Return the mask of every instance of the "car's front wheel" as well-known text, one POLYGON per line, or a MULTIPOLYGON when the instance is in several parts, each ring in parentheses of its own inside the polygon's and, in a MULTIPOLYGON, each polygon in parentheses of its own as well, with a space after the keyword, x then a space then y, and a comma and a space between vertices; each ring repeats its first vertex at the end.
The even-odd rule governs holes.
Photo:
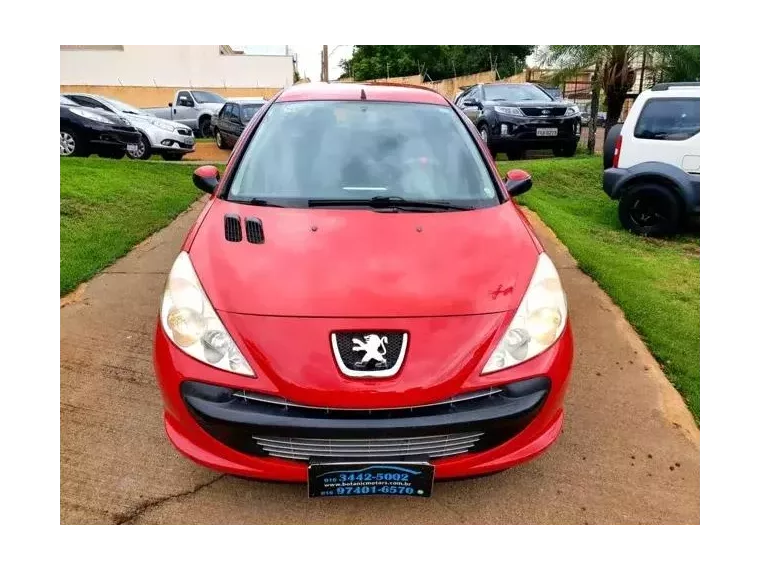
POLYGON ((682 214, 682 209, 679 199, 673 191, 665 186, 655 183, 646 182, 644 183, 634 184, 625 190, 620 200, 618 210, 620 222, 624 228, 639 235, 648 236, 667 236, 676 233, 680 225, 682 214))
POLYGON ((228 145, 225 143, 221 133, 218 129, 215 129, 215 138, 216 144, 219 149, 228 149, 228 145))
POLYGON ((149 139, 143 134, 137 144, 137 149, 133 151, 127 151, 127 155, 132 159, 141 160, 145 160, 149 159, 152 154, 152 151, 149 139))
POLYGON ((203 117, 199 122, 199 128, 200 134, 202 138, 211 138, 213 135, 211 128, 211 123, 209 117, 203 117))

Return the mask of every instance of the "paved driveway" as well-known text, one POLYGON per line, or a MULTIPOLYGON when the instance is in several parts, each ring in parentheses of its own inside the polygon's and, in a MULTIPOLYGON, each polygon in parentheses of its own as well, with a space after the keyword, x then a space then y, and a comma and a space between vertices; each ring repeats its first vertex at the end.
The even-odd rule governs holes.
POLYGON ((581 273, 568 253, 538 221, 535 228, 559 269, 569 298, 577 346, 574 373, 567 401, 566 425, 560 440, 542 457, 529 464, 486 478, 437 484, 432 499, 363 498, 336 500, 307 500, 305 486, 254 482, 214 473, 177 455, 163 433, 160 396, 152 373, 151 338, 165 277, 185 234, 201 207, 197 205, 70 297, 61 308, 61 523, 424 523, 433 524, 456 523, 699 523, 699 435, 688 412, 617 308, 590 278, 581 273))

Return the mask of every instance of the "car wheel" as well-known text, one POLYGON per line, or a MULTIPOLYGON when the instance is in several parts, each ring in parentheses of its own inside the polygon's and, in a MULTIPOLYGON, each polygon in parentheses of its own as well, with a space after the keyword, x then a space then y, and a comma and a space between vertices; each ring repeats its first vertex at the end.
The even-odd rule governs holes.
POLYGON ((152 154, 152 151, 149 139, 145 135, 141 135, 141 137, 137 144, 137 151, 127 151, 127 155, 132 159, 139 160, 145 160, 149 159, 152 154))
POLYGON ((83 145, 73 131, 65 130, 60 130, 60 156, 85 156, 83 145))
POLYGON ((213 135, 211 128, 210 119, 204 116, 199 122, 199 128, 200 134, 202 138, 211 138, 213 135))
POLYGON ((217 129, 215 131, 215 137, 216 144, 219 149, 227 149, 228 147, 225 143, 222 136, 221 132, 217 129))
POLYGON ((165 160, 170 161, 177 161, 181 160, 183 155, 182 153, 166 152, 162 154, 162 158, 165 160))
POLYGON ((126 150, 108 150, 104 151, 98 152, 98 156, 103 157, 101 158, 119 159, 123 158, 126 154, 126 150))
POLYGON ((510 150, 506 153, 509 160, 521 160, 525 158, 525 151, 523 150, 510 150))
POLYGON ((660 184, 647 182, 647 183, 634 184, 625 190, 620 200, 618 210, 620 222, 624 228, 636 234, 646 236, 666 236, 674 234, 678 230, 682 214, 682 208, 679 200, 675 193, 669 188, 660 184))

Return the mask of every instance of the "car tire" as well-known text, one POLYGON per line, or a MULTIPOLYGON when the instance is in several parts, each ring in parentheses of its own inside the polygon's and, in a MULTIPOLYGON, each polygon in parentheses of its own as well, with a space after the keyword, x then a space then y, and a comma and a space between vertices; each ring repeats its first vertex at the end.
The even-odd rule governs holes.
POLYGON ((75 156, 85 156, 90 155, 84 144, 73 130, 63 129, 60 132, 60 156, 64 157, 75 156))
POLYGON ((199 130, 201 138, 209 138, 213 137, 213 133, 211 129, 210 118, 204 117, 199 120, 199 130))
POLYGON ((577 144, 570 144, 557 147, 553 148, 553 153, 555 157, 571 157, 576 155, 577 149, 577 144))
POLYGON ((653 182, 642 182, 633 184, 624 190, 620 199, 618 210, 619 220, 624 228, 638 235, 656 237, 675 235, 680 226, 683 210, 680 199, 672 189, 664 185, 653 182))
POLYGON ((102 158, 117 159, 122 159, 126 154, 126 150, 116 150, 110 149, 112 150, 107 150, 98 152, 98 156, 102 158))
POLYGON ((517 160, 521 160, 525 158, 525 150, 510 150, 506 152, 508 159, 511 161, 517 160))
POLYGON ((143 133, 139 142, 138 143, 138 150, 134 153, 127 152, 128 158, 136 160, 145 160, 149 159, 152 154, 152 149, 149 140, 143 133))
POLYGON ((170 152, 165 152, 163 153, 162 154, 162 158, 167 161, 178 161, 182 159, 183 155, 182 153, 170 152))
POLYGON ((215 129, 214 136, 216 144, 219 149, 227 150, 230 147, 225 143, 220 131, 217 129, 215 129))

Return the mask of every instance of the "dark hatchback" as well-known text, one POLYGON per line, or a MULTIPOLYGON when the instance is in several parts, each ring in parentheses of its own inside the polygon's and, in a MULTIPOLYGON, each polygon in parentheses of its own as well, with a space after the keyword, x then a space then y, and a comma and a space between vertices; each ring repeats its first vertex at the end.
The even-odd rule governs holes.
POLYGON ((523 158, 526 150, 551 149, 556 156, 573 156, 576 151, 581 129, 581 115, 577 106, 561 101, 557 101, 539 86, 532 84, 518 84, 497 83, 475 85, 461 92, 454 101, 456 105, 475 125, 492 154, 504 151, 511 160, 523 158))
POLYGON ((233 147, 242 133, 244 128, 248 123, 264 105, 267 102, 261 98, 239 98, 237 99, 228 99, 217 115, 212 118, 212 130, 217 146, 221 149, 228 149, 233 147))
POLYGON ((88 156, 94 152, 105 158, 123 158, 129 146, 134 145, 136 149, 141 134, 125 120, 115 114, 97 109, 83 107, 64 96, 60 96, 60 156, 88 156))

